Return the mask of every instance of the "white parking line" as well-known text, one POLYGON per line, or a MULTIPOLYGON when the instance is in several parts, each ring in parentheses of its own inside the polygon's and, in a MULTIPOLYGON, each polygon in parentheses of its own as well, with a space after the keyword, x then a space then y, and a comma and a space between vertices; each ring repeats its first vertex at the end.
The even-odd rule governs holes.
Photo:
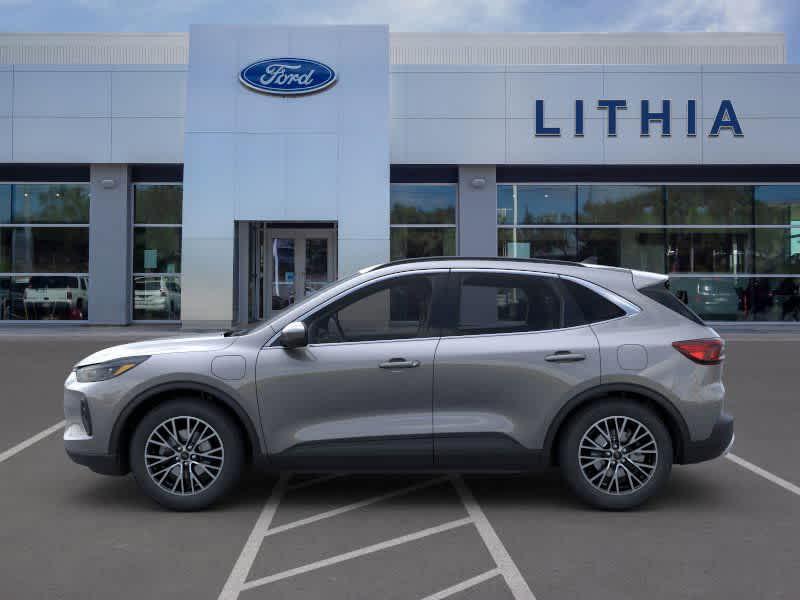
POLYGON ((379 495, 305 518, 284 525, 269 529, 264 532, 264 537, 273 535, 329 518, 333 517, 399 496, 405 495, 430 487, 447 482, 447 477, 441 477, 379 495))
POLYGON ((736 455, 729 453, 724 457, 729 460, 763 478, 775 484, 796 495, 800 496, 800 487, 774 474, 769 472, 762 468, 736 455))
POLYGON ((277 510, 279 504, 286 490, 290 474, 282 474, 275 486, 269 498, 265 504, 218 598, 220 600, 237 600, 262 543, 264 534, 268 530, 277 510))
POLYGON ((475 524, 478 532, 504 578, 515 600, 535 600, 535 597, 527 583, 480 506, 463 480, 461 476, 456 475, 452 477, 452 481, 468 513, 475 524))
POLYGON ((434 535, 472 523, 472 519, 467 517, 429 528, 362 548, 281 572, 276 574, 247 582, 241 587, 242 591, 261 586, 349 560, 434 535))
POLYGON ((499 569, 495 568, 486 572, 439 591, 439 592, 425 597, 421 600, 442 600, 462 591, 466 590, 501 574, 499 569))
POLYGON ((27 448, 58 431, 63 428, 64 428, 66 421, 62 421, 52 426, 29 438, 0 454, 0 464, 27 448))

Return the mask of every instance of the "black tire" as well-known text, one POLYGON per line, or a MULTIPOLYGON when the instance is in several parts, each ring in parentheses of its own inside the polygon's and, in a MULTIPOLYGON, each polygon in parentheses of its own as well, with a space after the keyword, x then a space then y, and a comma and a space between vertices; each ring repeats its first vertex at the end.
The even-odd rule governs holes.
MULTIPOLYGON (((558 448, 560 469, 567 483, 580 499, 594 507, 605 510, 627 510, 641 505, 660 491, 668 480, 673 461, 673 443, 668 430, 656 413, 647 407, 632 401, 620 399, 610 399, 591 406, 575 415, 565 426, 558 448), (602 490, 590 482, 590 478, 600 477, 599 485, 613 481, 608 475, 599 475, 600 471, 610 473, 608 465, 613 459, 602 458, 591 466, 589 475, 583 472, 579 458, 579 447, 584 436, 594 425, 606 418, 615 416, 634 419, 647 428, 655 441, 656 451, 645 460, 656 460, 649 479, 642 476, 643 470, 634 471, 630 462, 624 462, 633 455, 620 455, 620 459, 612 465, 620 464, 621 493, 615 493, 614 485, 609 484, 610 491, 602 490), (643 480, 638 488, 624 471, 621 464, 625 464, 643 480)), ((619 444, 620 454, 624 444, 619 444)))
MULTIPOLYGON (((183 511, 190 511, 203 509, 217 502, 235 486, 241 475, 244 465, 244 447, 240 431, 233 419, 225 412, 210 402, 194 398, 177 398, 159 405, 146 414, 136 427, 130 442, 129 453, 131 470, 140 488, 151 498, 161 505, 172 510, 183 511), (153 433, 161 424, 175 417, 187 417, 200 420, 212 428, 217 435, 223 449, 224 458, 215 479, 202 491, 182 494, 170 492, 158 484, 148 470, 145 460, 145 446, 153 433)), ((196 469, 191 464, 186 469, 196 469)), ((206 475, 212 471, 206 470, 206 475)))

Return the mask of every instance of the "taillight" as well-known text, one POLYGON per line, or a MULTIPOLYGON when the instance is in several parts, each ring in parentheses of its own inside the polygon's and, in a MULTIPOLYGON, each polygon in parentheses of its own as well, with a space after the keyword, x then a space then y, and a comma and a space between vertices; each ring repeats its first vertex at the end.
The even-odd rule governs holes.
POLYGON ((699 364, 712 365, 719 364, 724 358, 724 342, 720 339, 697 339, 695 340, 690 340, 673 342, 673 347, 691 360, 699 364))
POLYGON ((66 296, 68 300, 72 300, 73 296, 71 290, 68 290, 66 294, 66 296))

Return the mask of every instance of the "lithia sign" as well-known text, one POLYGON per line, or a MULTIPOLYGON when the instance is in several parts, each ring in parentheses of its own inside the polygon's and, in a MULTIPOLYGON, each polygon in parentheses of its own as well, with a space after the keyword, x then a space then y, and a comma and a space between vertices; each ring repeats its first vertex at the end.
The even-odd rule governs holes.
MULTIPOLYGON (((672 132, 671 125, 671 100, 664 99, 661 104, 661 112, 651 111, 649 100, 641 100, 640 119, 640 137, 649 137, 652 123, 660 123, 661 137, 670 137, 672 132)), ((718 137, 721 131, 730 131, 736 138, 744 135, 731 100, 725 99, 720 102, 716 116, 708 133, 709 137, 718 137)), ((607 112, 607 137, 617 137, 617 112, 628 108, 627 101, 623 99, 612 100, 600 99, 595 109, 607 112)), ((535 102, 535 137, 561 137, 561 127, 546 126, 544 100, 538 98, 535 102)), ((687 122, 685 135, 689 137, 697 136, 697 109, 696 100, 690 98, 686 105, 687 122)), ((578 98, 575 102, 574 135, 577 137, 584 137, 584 101, 578 98)))

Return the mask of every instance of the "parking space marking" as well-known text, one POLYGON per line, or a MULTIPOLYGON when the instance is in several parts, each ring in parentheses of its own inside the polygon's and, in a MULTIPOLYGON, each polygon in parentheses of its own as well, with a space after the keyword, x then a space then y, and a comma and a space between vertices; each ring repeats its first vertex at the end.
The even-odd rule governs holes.
POLYGON ((396 497, 409 494, 423 489, 447 482, 447 476, 438 478, 389 492, 334 509, 305 518, 273 528, 269 529, 265 531, 263 537, 270 536, 322 520, 333 517, 362 508, 396 497))
POLYGON ((291 475, 287 473, 281 475, 259 516, 219 596, 219 600, 237 600, 262 543, 264 534, 268 530, 287 487, 288 481, 291 475))
POLYGON ((466 517, 385 541, 325 559, 317 561, 265 577, 246 582, 242 587, 242 591, 261 586, 346 561, 407 543, 467 525, 473 522, 471 518, 466 517))
POLYGON ((736 455, 728 453, 725 458, 761 477, 779 486, 796 495, 800 496, 800 487, 768 471, 736 455))
POLYGON ((480 506, 461 476, 453 475, 452 481, 467 511, 478 530, 479 534, 503 576, 515 600, 535 600, 535 597, 527 583, 480 506))
POLYGON ((496 568, 456 584, 424 598, 421 600, 442 600, 455 594, 466 590, 501 574, 500 569, 496 568))
POLYGON ((0 463, 4 462, 20 452, 65 427, 66 421, 61 421, 29 438, 0 454, 0 463))

